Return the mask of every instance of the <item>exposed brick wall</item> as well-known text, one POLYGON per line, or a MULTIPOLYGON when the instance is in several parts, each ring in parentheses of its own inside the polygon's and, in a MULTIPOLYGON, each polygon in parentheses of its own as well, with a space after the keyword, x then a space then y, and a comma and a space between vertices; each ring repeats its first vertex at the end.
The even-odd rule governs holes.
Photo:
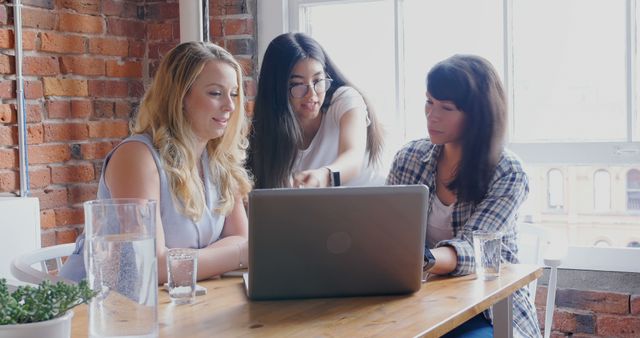
MULTIPOLYGON (((624 293, 598 291, 588 290, 590 291, 571 289, 558 289, 556 296, 556 308, 554 312, 552 337, 640 337, 640 295, 624 293)), ((539 285, 536 297, 536 306, 541 327, 544 328, 544 314, 546 303, 547 288, 539 285)))
MULTIPOLYGON (((104 156, 121 140, 128 135, 128 124, 162 56, 179 42, 178 0, 23 0, 23 64, 27 117, 29 170, 31 194, 39 198, 41 210, 42 244, 46 246, 74 241, 84 225, 82 202, 95 198, 104 156)), ((16 193, 19 188, 14 47, 13 8, 4 0, 0 0, 0 193, 16 193)), ((238 57, 246 72, 245 88, 251 102, 255 91, 254 71, 255 31, 255 0, 210 0, 210 34, 213 41, 227 48, 238 57)))

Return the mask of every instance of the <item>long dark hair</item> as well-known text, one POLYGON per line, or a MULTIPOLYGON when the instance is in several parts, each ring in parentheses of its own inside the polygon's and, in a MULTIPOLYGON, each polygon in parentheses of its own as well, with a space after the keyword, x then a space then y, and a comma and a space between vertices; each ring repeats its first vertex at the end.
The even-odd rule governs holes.
POLYGON ((464 125, 462 133, 462 157, 453 181, 449 183, 448 188, 455 192, 459 201, 478 202, 483 199, 487 191, 503 148, 507 121, 507 105, 506 96, 502 83, 493 66, 484 58, 472 55, 455 55, 438 63, 429 72, 427 78, 427 90, 436 100, 445 100, 454 102, 457 108, 464 113, 464 125))
MULTIPOLYGON (((334 80, 326 95, 320 110, 322 114, 326 113, 336 90, 343 86, 354 87, 339 70, 319 43, 304 33, 286 33, 275 38, 269 45, 264 56, 258 81, 258 87, 256 95, 249 154, 248 165, 254 176, 256 188, 288 187, 292 169, 295 163, 298 150, 302 144, 302 131, 289 102, 289 78, 296 63, 304 58, 311 58, 321 63, 327 75, 334 80)), ((367 129, 367 148, 370 165, 377 165, 383 145, 381 127, 369 102, 365 97, 370 123, 367 129)))

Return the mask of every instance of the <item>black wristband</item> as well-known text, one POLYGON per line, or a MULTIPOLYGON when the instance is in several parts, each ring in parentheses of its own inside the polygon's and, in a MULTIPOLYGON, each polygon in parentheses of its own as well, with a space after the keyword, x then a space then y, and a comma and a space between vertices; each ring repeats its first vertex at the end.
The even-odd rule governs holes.
POLYGON ((429 249, 425 247, 424 254, 423 272, 428 272, 435 265, 436 261, 435 257, 433 255, 429 249))

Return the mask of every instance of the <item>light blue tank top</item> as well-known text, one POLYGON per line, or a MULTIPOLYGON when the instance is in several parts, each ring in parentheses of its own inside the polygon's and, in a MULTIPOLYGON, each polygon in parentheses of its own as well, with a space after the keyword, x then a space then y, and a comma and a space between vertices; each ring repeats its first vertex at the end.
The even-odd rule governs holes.
MULTIPOLYGON (((109 153, 105 159, 101 174, 97 195, 99 199, 111 199, 111 194, 105 182, 105 172, 109 161, 115 150, 123 144, 129 142, 140 142, 146 145, 151 153, 158 169, 160 184, 160 200, 158 204, 165 238, 165 246, 169 248, 204 248, 218 240, 222 232, 225 220, 225 216, 218 213, 214 210, 219 200, 219 191, 212 180, 209 168, 209 158, 206 152, 202 155, 201 160, 204 176, 205 208, 199 221, 195 222, 182 214, 174 203, 166 173, 163 168, 159 153, 152 143, 149 134, 135 134, 124 140, 109 153)), ((83 254, 84 242, 84 233, 76 241, 76 248, 61 270, 60 275, 68 279, 78 281, 86 277, 83 254)))

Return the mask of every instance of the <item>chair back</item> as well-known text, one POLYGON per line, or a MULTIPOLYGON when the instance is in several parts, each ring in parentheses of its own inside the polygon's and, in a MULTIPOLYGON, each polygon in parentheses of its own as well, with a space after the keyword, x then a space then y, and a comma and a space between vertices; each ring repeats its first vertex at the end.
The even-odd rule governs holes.
MULTIPOLYGON (((526 264, 531 264, 544 265, 544 251, 549 243, 547 232, 543 228, 530 223, 518 223, 518 258, 521 263, 526 264)), ((535 299, 537 284, 537 280, 535 280, 528 285, 531 302, 535 304, 535 299)))
POLYGON ((11 264, 11 273, 20 281, 37 284, 46 279, 55 282, 62 281, 68 283, 75 283, 55 274, 62 268, 63 264, 62 258, 70 255, 73 251, 75 247, 75 243, 69 243, 38 249, 27 253, 14 258, 11 264), (47 266, 50 260, 52 267, 47 266))

